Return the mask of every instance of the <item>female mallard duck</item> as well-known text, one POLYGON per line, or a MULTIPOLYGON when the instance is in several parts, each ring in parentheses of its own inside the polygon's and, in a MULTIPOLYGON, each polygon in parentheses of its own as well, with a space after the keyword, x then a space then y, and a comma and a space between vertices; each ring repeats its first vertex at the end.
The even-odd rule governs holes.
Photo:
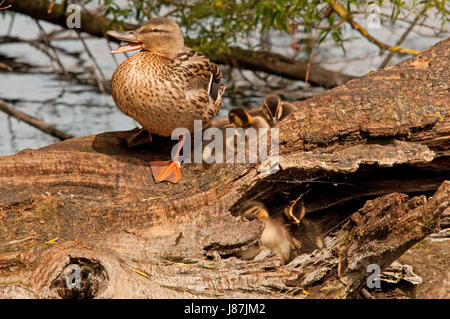
MULTIPOLYGON (((185 47, 182 31, 176 23, 166 18, 152 18, 135 31, 108 31, 109 36, 125 41, 130 42, 110 52, 117 53, 143 49, 120 64, 113 74, 111 83, 112 95, 117 107, 126 115, 132 118, 142 125, 142 129, 134 129, 123 134, 129 146, 140 144, 151 133, 163 136, 171 136, 172 131, 176 128, 183 127, 193 132, 194 120, 210 121, 218 112, 222 103, 222 95, 226 87, 221 81, 221 72, 218 66, 214 64, 204 55, 185 47)), ((179 181, 181 174, 177 163, 184 141, 181 137, 174 157, 170 161, 150 162, 155 182, 168 181, 175 183, 179 181)))

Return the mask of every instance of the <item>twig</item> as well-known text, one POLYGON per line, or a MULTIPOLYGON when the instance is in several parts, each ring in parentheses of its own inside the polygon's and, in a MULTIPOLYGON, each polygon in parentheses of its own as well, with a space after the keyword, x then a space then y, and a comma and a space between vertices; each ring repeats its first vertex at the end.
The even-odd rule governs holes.
POLYGON ((253 82, 253 81, 243 74, 243 70, 241 69, 237 69, 241 77, 246 81, 253 87, 257 86, 257 84, 253 82))
POLYGON ((172 9, 160 17, 167 17, 172 14, 176 12, 177 11, 179 11, 179 9, 180 8, 176 7, 172 9))
POLYGON ((40 41, 44 41, 46 37, 47 38, 52 39, 52 41, 63 39, 64 38, 56 39, 55 40, 55 36, 62 33, 65 33, 69 30, 65 29, 58 29, 60 30, 55 30, 48 33, 44 35, 42 35, 37 39, 40 41))
POLYGON ((30 45, 40 50, 46 54, 49 58, 50 60, 50 64, 53 70, 54 74, 58 75, 56 76, 57 79, 63 90, 64 92, 65 90, 65 86, 61 79, 60 75, 58 71, 53 62, 53 61, 57 61, 55 62, 58 63, 59 59, 53 55, 52 55, 48 49, 47 45, 44 44, 38 41, 30 41, 29 44, 30 45))
POLYGON ((357 30, 361 34, 368 40, 376 45, 381 49, 404 54, 408 54, 415 55, 419 53, 419 51, 414 49, 409 49, 403 48, 399 46, 391 46, 382 42, 369 34, 368 34, 367 30, 357 23, 352 17, 350 13, 334 0, 328 0, 329 4, 333 7, 334 11, 344 20, 350 23, 353 29, 357 30))
POLYGON ((253 75, 262 82, 266 84, 267 86, 267 84, 272 87, 272 86, 268 80, 271 75, 270 74, 257 71, 253 71, 253 75))
MULTIPOLYGON (((408 35, 416 25, 419 21, 422 16, 422 15, 428 8, 428 6, 424 6, 426 7, 418 14, 416 16, 413 22, 411 22, 411 23, 407 29, 398 40, 395 46, 399 46, 404 42, 408 35)), ((391 51, 389 54, 382 63, 379 68, 380 69, 384 69, 392 58, 394 56, 395 52, 391 51)))
MULTIPOLYGON (((113 49, 111 45, 111 43, 108 38, 105 38, 105 40, 110 51, 114 50, 113 49)), ((116 65, 116 68, 119 64, 115 54, 110 54, 112 57, 116 65)))
POLYGON ((97 70, 98 74, 104 82, 105 81, 106 81, 105 75, 103 73, 101 69, 91 52, 85 40, 81 35, 79 32, 76 32, 78 38, 82 43, 85 50, 89 58, 91 63, 92 63, 92 67, 96 70, 97 70))
POLYGON ((13 68, 10 66, 4 63, 0 62, 0 69, 4 69, 10 72, 13 71, 13 68))
MULTIPOLYGON (((50 54, 48 50, 43 50, 41 46, 40 47, 41 44, 46 45, 46 42, 40 37, 36 39, 32 40, 23 39, 15 36, 11 36, 7 35, 8 36, 0 36, 0 45, 3 44, 7 44, 15 42, 22 43, 26 43, 42 51, 47 55, 53 60, 55 60, 54 56, 50 54)), ((79 57, 80 53, 76 52, 70 52, 63 48, 57 46, 53 46, 55 49, 64 54, 72 57, 77 59, 81 63, 84 61, 79 57)), ((56 39, 53 41, 64 40, 72 40, 76 38, 58 38, 60 39, 56 39)))
POLYGON ((303 193, 299 196, 293 201, 291 201, 288 211, 289 215, 291 216, 294 221, 295 224, 300 224, 301 220, 302 219, 305 212, 305 209, 303 203, 302 204, 302 213, 298 218, 294 215, 293 210, 294 207, 300 199, 310 191, 310 189, 307 190, 307 191, 303 193))
POLYGON ((49 36, 48 36, 43 28, 40 23, 39 20, 35 19, 35 21, 39 29, 43 36, 43 39, 47 46, 51 48, 53 52, 55 60, 58 65, 63 73, 67 81, 69 81, 72 79, 71 78, 69 74, 65 69, 59 57, 56 49, 51 45, 49 36))
POLYGON ((2 0, 0 3, 0 10, 4 10, 10 8, 12 5, 11 4, 6 6, 7 7, 1 7, 3 4, 5 0, 2 0))
POLYGON ((52 0, 52 1, 49 5, 47 12, 47 14, 50 14, 51 13, 53 9, 55 4, 55 0, 52 0))
POLYGON ((11 34, 12 30, 16 15, 12 15, 11 18, 11 19, 10 23, 8 27, 7 34, 9 36, 11 34))
POLYGON ((112 107, 109 103, 107 97, 106 91, 103 85, 103 81, 101 80, 106 81, 105 77, 99 66, 90 51, 85 41, 78 30, 75 30, 76 33, 78 37, 82 43, 85 49, 89 59, 92 65, 94 75, 96 79, 99 88, 103 95, 104 95, 106 103, 107 103, 108 107, 112 107))
POLYGON ((364 298, 369 299, 376 299, 364 288, 361 289, 361 294, 362 294, 364 298))
POLYGON ((312 61, 312 58, 315 46, 319 33, 319 31, 317 30, 312 43, 311 50, 308 61, 305 78, 305 82, 304 80, 306 86, 308 85, 308 81, 309 77, 310 69, 312 61))
MULTIPOLYGON (((434 34, 434 36, 439 37, 440 37, 441 33, 449 33, 450 31, 446 29, 440 28, 422 22, 415 25, 420 26, 432 30, 434 34)), ((403 17, 398 17, 397 20, 409 24, 413 22, 403 17)), ((381 11, 380 16, 391 19, 391 15, 382 12, 381 11)), ((366 13, 367 12, 357 11, 353 11, 352 14, 354 15, 358 14, 365 15, 366 13)))
POLYGON ((60 74, 54 64, 55 61, 57 64, 57 59, 48 49, 47 45, 44 44, 36 41, 37 42, 28 42, 30 45, 40 50, 49 57, 51 67, 53 71, 53 73, 57 75, 57 78, 62 87, 63 86, 64 86, 62 82, 61 83, 61 78, 60 74))
POLYGON ((12 106, 6 102, 0 99, 0 111, 2 111, 17 119, 17 120, 25 122, 39 129, 44 132, 53 136, 61 140, 73 138, 73 136, 66 133, 57 129, 50 125, 34 117, 22 112, 17 110, 12 106))
POLYGON ((349 183, 344 183, 327 181, 323 181, 310 179, 306 180, 293 180, 275 179, 265 179, 264 181, 268 182, 285 183, 300 184, 311 183, 326 184, 341 185, 352 186, 356 187, 357 185, 349 183))
POLYGON ((326 236, 331 233, 338 228, 339 228, 348 221, 351 217, 352 216, 349 216, 345 218, 336 225, 327 231, 324 235, 325 236, 326 236))

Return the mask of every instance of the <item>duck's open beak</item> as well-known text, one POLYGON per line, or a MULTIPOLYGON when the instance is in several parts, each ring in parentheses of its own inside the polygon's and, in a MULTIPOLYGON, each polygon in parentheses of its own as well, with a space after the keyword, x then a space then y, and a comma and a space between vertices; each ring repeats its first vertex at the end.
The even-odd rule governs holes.
POLYGON ((107 31, 107 34, 112 37, 123 41, 130 42, 114 50, 110 51, 111 54, 121 53, 131 51, 138 50, 142 49, 142 42, 139 41, 137 37, 137 32, 135 31, 117 31, 109 30, 111 31, 107 31))

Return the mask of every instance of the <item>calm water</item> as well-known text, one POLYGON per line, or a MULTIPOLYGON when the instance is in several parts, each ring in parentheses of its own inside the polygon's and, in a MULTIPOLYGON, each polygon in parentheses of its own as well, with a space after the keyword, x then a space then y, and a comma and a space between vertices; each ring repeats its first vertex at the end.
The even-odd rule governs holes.
MULTIPOLYGON (((33 73, 25 73, 5 72, 0 68, 0 98, 7 100, 17 109, 43 120, 75 136, 83 136, 108 131, 130 129, 137 124, 119 112, 115 107, 111 97, 103 95, 90 85, 80 85, 58 79, 53 73, 48 57, 40 51, 27 44, 17 43, 0 44, 0 56, 15 57, 18 61, 28 63, 38 67, 33 73)), ((362 39, 346 44, 347 57, 344 57, 342 51, 326 43, 314 57, 315 61, 327 68, 355 75, 361 75, 378 68, 385 56, 378 56, 378 48, 362 39), (350 63, 342 61, 350 58, 350 63)), ((0 112, 0 156, 15 153, 25 148, 38 148, 57 141, 57 139, 0 112)), ((87 43, 104 73, 108 79, 116 67, 116 63, 109 53, 109 49, 104 39, 88 39, 87 43)), ((66 69, 74 71, 81 71, 91 66, 81 44, 78 40, 57 41, 56 45, 72 52, 83 52, 84 67, 80 67, 80 60, 60 54, 59 55, 66 69)), ((219 116, 226 116, 228 109, 239 104, 257 106, 268 92, 263 89, 258 89, 244 97, 235 96, 230 92, 224 102, 224 106, 219 116)), ((10 35, 32 40, 38 36, 38 29, 32 19, 17 14, 10 35)), ((419 35, 412 35, 402 46, 418 49, 424 49, 440 40, 435 37, 423 37, 419 35)), ((404 29, 399 28, 392 33, 383 29, 370 31, 373 35, 388 43, 394 43, 404 29)), ((272 43, 279 52, 292 56, 294 52, 288 47, 291 39, 274 34, 272 43)), ((0 16, 0 36, 6 35, 11 19, 10 15, 0 16)), ((290 81, 286 85, 291 87, 293 92, 301 90, 304 84, 290 81)), ((50 31, 55 29, 53 25, 42 22, 45 30, 50 31)), ((235 85, 249 86, 248 82, 236 80, 235 85)), ((390 64, 397 63, 401 59, 393 58, 390 64)), ((355 35, 353 30, 348 30, 348 36, 355 35)), ((125 59, 123 55, 117 57, 119 62, 125 59)), ((321 89, 312 89, 318 93, 321 89)), ((248 71, 247 76, 253 76, 248 71)))

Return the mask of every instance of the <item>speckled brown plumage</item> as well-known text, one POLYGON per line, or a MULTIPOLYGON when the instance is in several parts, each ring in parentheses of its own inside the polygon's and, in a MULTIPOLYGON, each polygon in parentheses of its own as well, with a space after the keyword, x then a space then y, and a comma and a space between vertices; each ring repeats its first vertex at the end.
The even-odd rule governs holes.
POLYGON ((166 56, 154 49, 155 43, 154 39, 169 37, 168 41, 174 41, 174 47, 183 43, 181 32, 176 24, 172 20, 157 18, 150 20, 136 31, 136 36, 143 45, 144 50, 135 54, 124 61, 114 72, 112 78, 112 96, 118 108, 125 114, 140 123, 144 129, 152 133, 163 136, 170 136, 174 129, 180 127, 186 128, 192 131, 194 127, 194 120, 201 120, 208 122, 217 115, 222 103, 222 95, 226 87, 221 81, 221 73, 218 66, 210 62, 206 56, 181 45, 183 49, 178 52, 174 51, 174 57, 166 56), (146 37, 154 37, 148 40, 150 48, 145 51, 146 37), (168 29, 155 32, 155 28, 164 28, 168 29))

